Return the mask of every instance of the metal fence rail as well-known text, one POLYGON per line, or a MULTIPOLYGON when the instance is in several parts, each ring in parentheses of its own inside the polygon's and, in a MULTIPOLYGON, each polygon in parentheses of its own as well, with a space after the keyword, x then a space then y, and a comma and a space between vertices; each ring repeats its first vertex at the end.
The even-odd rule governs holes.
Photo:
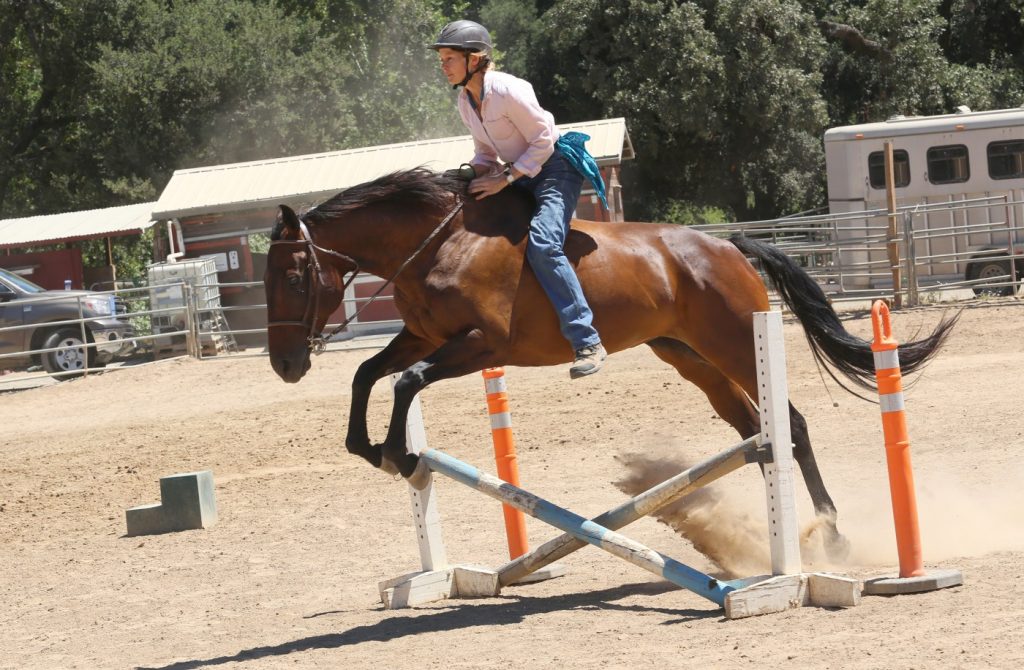
MULTIPOLYGON (((1013 213, 1023 202, 1000 197, 902 207, 896 212, 900 225, 896 240, 888 237, 889 212, 878 210, 836 215, 819 215, 750 222, 696 226, 706 233, 723 238, 738 234, 770 241, 807 270, 834 303, 880 299, 893 300, 899 292, 906 307, 937 300, 941 292, 959 291, 961 297, 1020 294, 1024 276, 1024 222, 1015 221, 1013 213), (900 285, 895 287, 886 245, 895 241, 899 249, 900 285), (935 225, 937 216, 948 217, 948 225, 935 225), (1001 219, 992 216, 996 210, 1006 213, 1001 219)), ((127 308, 115 315, 133 326, 133 335, 124 340, 134 345, 136 357, 157 357, 171 341, 174 355, 200 358, 265 355, 261 346, 250 352, 217 345, 220 340, 233 342, 240 336, 266 335, 266 327, 232 328, 232 314, 258 312, 249 322, 265 323, 266 304, 220 305, 221 289, 261 287, 263 282, 201 283, 177 283, 93 292, 87 297, 108 296, 127 308), (156 293, 160 293, 159 305, 167 305, 166 291, 180 291, 180 305, 154 307, 156 293)), ((84 362, 82 369, 49 375, 45 372, 27 377, 19 376, 20 380, 87 375, 100 369, 91 365, 89 351, 110 343, 91 341, 88 325, 95 319, 86 315, 79 297, 79 318, 49 323, 45 327, 77 329, 81 336, 75 349, 84 362)), ((394 333, 403 325, 399 319, 355 324, 339 335, 340 341, 361 334, 394 333)), ((348 317, 371 298, 357 298, 351 288, 343 302, 348 317)), ((35 359, 69 349, 63 346, 28 350, 35 359)), ((40 327, 36 325, 19 325, 0 328, 0 334, 40 327)), ((24 357, 26 352, 0 354, 0 360, 24 357)), ((331 322, 324 330, 331 331, 338 323, 331 322)), ((0 390, 8 378, 0 375, 0 390)), ((391 300, 391 296, 380 296, 377 300, 391 300)))
MULTIPOLYGON (((39 331, 46 334, 36 339, 43 342, 51 332, 75 330, 78 334, 74 344, 54 347, 27 347, 18 351, 0 354, 0 368, 4 360, 32 358, 26 374, 0 375, 0 390, 10 386, 55 379, 62 380, 94 374, 108 368, 94 363, 96 348, 112 346, 109 341, 96 342, 90 332, 97 317, 88 315, 81 303, 107 295, 126 307, 115 314, 119 321, 132 326, 132 333, 117 342, 133 349, 128 357, 132 362, 188 356, 198 358, 264 356, 262 346, 250 351, 218 347, 217 339, 232 340, 238 336, 267 335, 267 327, 235 328, 230 326, 232 314, 257 312, 256 322, 266 323, 266 304, 223 305, 212 299, 210 289, 219 295, 221 289, 262 287, 262 282, 192 283, 177 281, 156 286, 145 286, 104 291, 90 291, 88 295, 73 296, 79 301, 79 318, 0 327, 0 336, 39 331), (42 364, 43 357, 55 354, 81 362, 80 368, 49 373, 42 364), (167 291, 180 293, 180 302, 167 307, 167 291), (153 299, 156 292, 161 294, 159 301, 153 299)), ((343 341, 362 333, 395 333, 403 325, 399 319, 364 324, 340 333, 336 339, 343 341)), ((19 301, 19 307, 48 302, 68 300, 72 296, 53 295, 19 301)), ((343 301, 349 314, 371 298, 348 297, 343 301)), ((392 301, 391 296, 378 296, 377 301, 392 301)), ((327 323, 326 331, 333 329, 338 323, 327 323)))
POLYGON ((1024 222, 1014 221, 1013 211, 1024 202, 998 196, 942 203, 932 203, 899 208, 896 213, 900 224, 898 237, 890 239, 888 232, 889 213, 885 209, 835 215, 820 215, 763 221, 697 226, 705 233, 724 238, 739 234, 769 241, 800 263, 821 285, 834 302, 883 298, 893 301, 898 293, 905 297, 904 305, 911 306, 935 299, 938 293, 967 289, 978 295, 1008 295, 1020 292, 1024 257, 1024 222), (893 265, 888 258, 887 245, 891 242, 898 244, 901 281, 897 287, 893 282, 893 265), (948 216, 953 222, 948 225, 934 225, 937 216, 948 216), (979 213, 989 220, 982 222, 971 222, 979 213), (999 210, 1004 216, 993 220, 992 212, 999 210))

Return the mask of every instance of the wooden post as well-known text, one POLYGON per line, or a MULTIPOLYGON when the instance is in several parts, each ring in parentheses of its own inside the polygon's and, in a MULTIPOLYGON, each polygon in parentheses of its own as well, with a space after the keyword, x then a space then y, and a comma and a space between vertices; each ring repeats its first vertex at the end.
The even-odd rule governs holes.
POLYGON ((610 208, 609 217, 612 222, 624 222, 624 215, 622 203, 621 186, 618 175, 618 169, 615 165, 609 168, 609 176, 607 192, 607 197, 610 208))
MULTIPOLYGON (((381 582, 378 587, 382 601, 386 609, 407 607, 452 597, 457 593, 456 567, 449 567, 442 535, 440 515, 437 504, 432 475, 421 490, 408 486, 422 570, 381 582)), ((420 400, 417 394, 410 406, 406 429, 406 438, 409 451, 417 454, 427 448, 427 443, 420 400)), ((390 378, 392 389, 401 375, 393 374, 390 378)))
POLYGON ((885 174, 888 215, 887 248, 888 259, 893 281, 893 303, 895 308, 900 308, 902 304, 900 258, 898 242, 898 218, 896 212, 896 203, 895 186, 893 141, 885 141, 884 146, 885 174))

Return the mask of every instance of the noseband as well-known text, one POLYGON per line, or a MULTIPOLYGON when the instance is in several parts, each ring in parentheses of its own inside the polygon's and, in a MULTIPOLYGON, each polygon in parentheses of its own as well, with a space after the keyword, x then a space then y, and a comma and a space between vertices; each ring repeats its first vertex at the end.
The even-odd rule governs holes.
POLYGON ((301 246, 308 251, 307 271, 310 277, 310 293, 302 321, 268 321, 268 327, 300 327, 307 330, 307 348, 314 354, 320 354, 325 350, 327 342, 357 318, 361 312, 377 298, 456 215, 463 207, 463 199, 456 194, 456 202, 452 209, 384 284, 360 307, 325 337, 315 335, 315 325, 319 309, 321 287, 332 286, 325 274, 316 252, 327 254, 345 262, 352 267, 350 278, 344 282, 341 291, 343 296, 360 271, 360 265, 355 259, 335 251, 315 244, 305 222, 299 221, 301 240, 273 240, 270 246, 279 245, 301 246))

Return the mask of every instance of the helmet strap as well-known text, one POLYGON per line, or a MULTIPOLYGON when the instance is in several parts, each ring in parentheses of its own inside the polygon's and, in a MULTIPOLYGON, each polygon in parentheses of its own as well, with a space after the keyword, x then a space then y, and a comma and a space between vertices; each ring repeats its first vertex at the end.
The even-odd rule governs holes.
POLYGON ((452 86, 453 90, 461 86, 465 87, 475 74, 483 69, 488 65, 490 61, 488 56, 482 56, 476 68, 471 70, 469 66, 471 52, 465 50, 466 74, 462 81, 452 86))

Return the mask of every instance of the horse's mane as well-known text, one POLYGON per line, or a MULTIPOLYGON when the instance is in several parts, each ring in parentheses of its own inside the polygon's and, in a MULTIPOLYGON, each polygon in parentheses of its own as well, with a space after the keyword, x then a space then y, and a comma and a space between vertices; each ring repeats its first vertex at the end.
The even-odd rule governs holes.
POLYGON ((324 223, 346 212, 377 203, 385 202, 430 208, 443 208, 449 206, 453 192, 465 192, 465 183, 450 176, 420 167, 395 172, 345 190, 306 212, 302 218, 309 223, 324 223))
MULTIPOLYGON (((309 209, 299 217, 304 221, 314 225, 327 223, 345 213, 377 203, 384 202, 431 209, 442 209, 450 206, 452 193, 457 193, 465 196, 468 183, 455 177, 420 167, 408 170, 397 171, 342 191, 324 202, 309 209)), ((271 240, 280 239, 285 225, 279 220, 271 234, 271 240)))

